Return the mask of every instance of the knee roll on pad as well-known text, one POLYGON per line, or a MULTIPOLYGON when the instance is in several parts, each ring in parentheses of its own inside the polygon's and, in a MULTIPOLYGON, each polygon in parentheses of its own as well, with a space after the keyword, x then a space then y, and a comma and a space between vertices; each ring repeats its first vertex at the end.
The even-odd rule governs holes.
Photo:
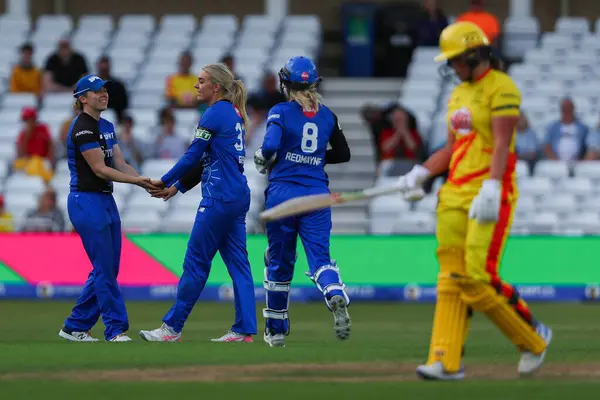
POLYGON ((263 309, 263 316, 266 320, 265 331, 273 333, 282 333, 288 336, 290 329, 290 324, 288 312, 289 304, 289 294, 291 286, 291 282, 280 282, 272 281, 267 279, 268 269, 265 267, 265 278, 263 282, 263 287, 265 288, 266 304, 266 308, 263 309))
POLYGON ((467 325, 468 307, 461 299, 460 295, 461 291, 459 286, 448 274, 442 273, 438 276, 437 291, 437 298, 429 353, 428 364, 432 364, 436 362, 442 362, 447 372, 458 372, 461 364, 462 352, 467 329, 467 325))
POLYGON ((323 294, 327 306, 329 309, 329 304, 327 300, 338 292, 345 298, 347 306, 350 304, 350 300, 345 290, 345 286, 341 279, 338 267, 335 260, 331 260, 331 264, 322 266, 317 269, 313 275, 308 270, 306 274, 314 283, 319 291, 323 294))
POLYGON ((539 354, 545 349, 546 345, 544 341, 536 332, 514 309, 508 302, 508 300, 497 292, 490 284, 467 277, 455 277, 456 281, 461 287, 461 296, 464 302, 474 309, 484 313, 504 334, 520 351, 527 350, 539 354))

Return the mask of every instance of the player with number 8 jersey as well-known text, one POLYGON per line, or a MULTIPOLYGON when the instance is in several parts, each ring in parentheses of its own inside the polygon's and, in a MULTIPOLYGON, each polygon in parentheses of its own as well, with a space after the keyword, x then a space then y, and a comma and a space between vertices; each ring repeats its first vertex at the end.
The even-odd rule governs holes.
MULTIPOLYGON (((261 148, 256 153, 254 159, 257 169, 262 173, 269 171, 269 185, 265 192, 266 208, 271 208, 287 200, 304 195, 329 193, 327 175, 324 168, 326 164, 342 163, 350 160, 350 151, 335 114, 322 104, 316 87, 321 80, 312 61, 303 57, 294 57, 288 61, 279 73, 281 89, 289 101, 274 106, 268 114, 266 134, 261 148), (329 143, 332 149, 327 149, 329 143)), ((346 293, 335 261, 331 259, 329 246, 332 224, 330 207, 313 212, 272 222, 267 224, 268 247, 265 256, 265 270, 266 308, 262 311, 266 321, 264 340, 271 346, 284 346, 284 336, 289 335, 290 327, 288 310, 290 286, 293 275, 296 258, 297 236, 302 240, 309 266, 307 274, 324 296, 326 304, 334 316, 334 329, 339 340, 348 339, 350 332, 350 320, 347 310, 350 301, 346 293)))

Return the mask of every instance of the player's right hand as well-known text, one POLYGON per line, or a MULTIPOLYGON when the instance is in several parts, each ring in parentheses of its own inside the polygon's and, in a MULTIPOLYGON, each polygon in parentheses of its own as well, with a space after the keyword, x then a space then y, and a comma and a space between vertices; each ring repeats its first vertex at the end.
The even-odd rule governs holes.
POLYGON ((262 147, 255 152, 254 157, 254 163, 257 170, 260 174, 266 174, 267 171, 275 157, 275 155, 269 160, 268 160, 264 157, 262 151, 262 147))
POLYGON ((425 196, 425 192, 422 188, 422 184, 429 178, 431 172, 421 165, 416 165, 406 174, 398 178, 397 184, 405 200, 410 201, 416 201, 421 199, 425 196))

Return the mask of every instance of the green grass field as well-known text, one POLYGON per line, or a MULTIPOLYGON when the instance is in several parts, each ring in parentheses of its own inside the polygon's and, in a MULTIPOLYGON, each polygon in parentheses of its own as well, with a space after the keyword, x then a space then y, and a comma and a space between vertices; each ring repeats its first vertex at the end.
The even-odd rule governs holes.
MULTIPOLYGON (((169 303, 128 303, 133 343, 67 343, 56 336, 73 303, 58 301, 0 301, 0 399, 70 398, 107 399, 265 399, 366 399, 376 396, 400 398, 413 395, 423 399, 561 399, 593 396, 600 392, 600 308, 592 305, 566 304, 533 304, 536 317, 551 325, 555 333, 545 366, 536 378, 518 379, 516 372, 518 354, 487 320, 479 316, 473 321, 465 359, 467 378, 464 382, 435 383, 418 381, 414 374, 415 366, 424 361, 427 354, 432 313, 431 305, 356 303, 352 305, 353 333, 349 341, 339 342, 334 338, 331 317, 323 303, 293 304, 291 309, 292 331, 285 348, 272 349, 262 342, 262 331, 253 344, 212 344, 209 339, 220 335, 230 327, 233 313, 231 304, 199 303, 186 326, 182 343, 145 343, 138 337, 137 330, 157 327, 169 303)), ((103 326, 100 322, 92 333, 101 338, 103 326)), ((259 316, 259 332, 264 320, 259 316)))

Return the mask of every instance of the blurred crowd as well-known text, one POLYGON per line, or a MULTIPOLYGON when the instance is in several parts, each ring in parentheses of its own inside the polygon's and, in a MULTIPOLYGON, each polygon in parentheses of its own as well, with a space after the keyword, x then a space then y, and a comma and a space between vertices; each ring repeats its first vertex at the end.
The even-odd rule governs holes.
MULTIPOLYGON (((116 127, 120 148, 127 162, 139 170, 146 159, 178 159, 185 153, 191 141, 191 135, 182 136, 176 128, 175 109, 196 109, 199 119, 207 106, 198 103, 196 96, 197 71, 191 71, 194 56, 186 50, 179 56, 178 69, 168 76, 165 83, 164 107, 157 111, 157 125, 153 128, 149 139, 141 140, 135 136, 135 120, 128 112, 130 105, 127 85, 111 72, 111 59, 107 56, 102 56, 96 62, 95 69, 91 71, 88 60, 72 48, 68 39, 59 40, 56 51, 48 57, 43 67, 33 63, 35 47, 27 42, 20 47, 20 59, 13 69, 10 78, 10 93, 31 93, 36 95, 40 105, 46 93, 71 93, 75 84, 81 77, 93 72, 101 78, 111 82, 107 87, 109 94, 108 108, 114 110, 117 120, 116 127)), ((65 217, 56 205, 56 194, 50 184, 57 164, 66 159, 67 138, 75 112, 63 122, 57 135, 52 135, 49 126, 40 120, 37 107, 24 107, 21 112, 22 128, 16 140, 16 157, 9 167, 12 173, 22 173, 41 177, 47 183, 47 189, 40 197, 38 207, 30 211, 22 226, 14 226, 11 216, 4 208, 4 201, 0 192, 0 232, 15 231, 59 232, 65 230, 65 217)), ((269 109, 285 99, 279 90, 277 76, 265 72, 262 88, 248 96, 248 110, 251 120, 246 139, 248 151, 258 148, 264 135, 266 117, 269 109)), ((243 77, 236 74, 234 58, 227 53, 220 61, 228 66, 237 78, 243 81, 243 77)))

